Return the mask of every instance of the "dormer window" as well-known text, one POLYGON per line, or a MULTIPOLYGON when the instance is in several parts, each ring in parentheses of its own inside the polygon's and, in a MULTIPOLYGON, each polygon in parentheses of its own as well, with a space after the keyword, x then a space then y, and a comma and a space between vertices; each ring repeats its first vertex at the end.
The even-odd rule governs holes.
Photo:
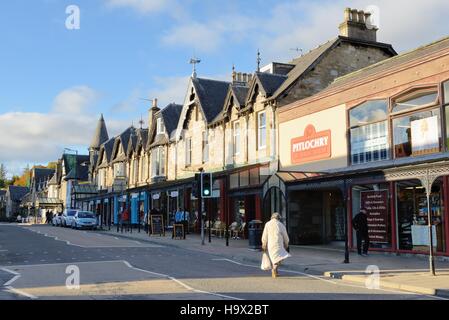
POLYGON ((162 120, 162 118, 158 118, 157 121, 157 134, 164 134, 165 132, 165 128, 164 124, 162 120))

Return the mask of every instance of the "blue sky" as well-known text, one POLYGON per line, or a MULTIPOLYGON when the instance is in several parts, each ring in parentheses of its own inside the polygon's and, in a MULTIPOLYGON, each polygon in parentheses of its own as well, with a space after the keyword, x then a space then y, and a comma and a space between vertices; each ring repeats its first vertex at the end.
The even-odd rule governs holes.
POLYGON ((0 162, 5 163, 11 175, 19 173, 26 164, 39 164, 58 159, 66 146, 86 152, 100 112, 104 114, 111 135, 115 135, 132 123, 136 124, 140 117, 147 118, 148 102, 139 99, 158 97, 162 105, 172 102, 182 103, 188 78, 192 70, 188 62, 192 56, 197 55, 202 61, 198 68, 198 76, 229 80, 233 62, 239 71, 252 72, 256 69, 256 51, 260 48, 264 65, 274 60, 286 62, 298 55, 292 48, 299 47, 306 51, 338 35, 338 24, 343 20, 343 10, 346 6, 362 9, 369 5, 377 5, 380 9, 380 22, 379 41, 391 43, 399 51, 408 50, 447 35, 449 4, 447 0, 410 1, 363 1, 229 0, 225 1, 167 0, 17 0, 1 2, 0 10, 0 162), (68 5, 77 5, 81 11, 80 30, 66 30, 65 23, 67 18, 66 9, 68 5))

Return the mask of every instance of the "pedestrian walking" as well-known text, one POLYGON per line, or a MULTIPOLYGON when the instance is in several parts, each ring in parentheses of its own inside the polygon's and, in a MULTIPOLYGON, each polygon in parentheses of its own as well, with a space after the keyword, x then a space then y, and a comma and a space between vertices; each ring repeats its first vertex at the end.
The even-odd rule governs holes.
POLYGON ((266 252, 271 260, 272 268, 272 277, 275 278, 278 276, 278 269, 282 261, 292 256, 288 252, 289 242, 289 238, 285 227, 280 220, 282 219, 279 213, 273 213, 270 221, 266 223, 263 231, 262 238, 262 248, 265 254, 266 252))
POLYGON ((353 227, 356 231, 357 245, 358 254, 362 256, 368 256, 369 244, 370 244, 368 228, 367 213, 367 208, 362 208, 358 214, 354 217, 352 221, 353 227), (363 246, 361 245, 363 241, 363 246))

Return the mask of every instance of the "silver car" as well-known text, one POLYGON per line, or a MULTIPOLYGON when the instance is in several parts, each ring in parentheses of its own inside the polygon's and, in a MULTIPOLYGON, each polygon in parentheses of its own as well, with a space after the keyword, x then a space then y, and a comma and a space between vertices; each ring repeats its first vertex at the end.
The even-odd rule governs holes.
POLYGON ((66 227, 70 227, 72 226, 72 222, 77 211, 72 209, 68 209, 64 210, 61 220, 61 226, 66 227))
POLYGON ((93 230, 97 228, 97 221, 95 213, 87 211, 77 211, 72 221, 72 228, 77 229, 91 229, 93 230))

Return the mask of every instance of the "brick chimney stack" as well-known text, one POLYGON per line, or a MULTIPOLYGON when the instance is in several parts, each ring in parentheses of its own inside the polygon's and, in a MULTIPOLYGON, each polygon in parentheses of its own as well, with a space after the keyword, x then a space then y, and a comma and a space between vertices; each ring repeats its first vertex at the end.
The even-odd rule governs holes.
POLYGON ((376 27, 372 27, 368 28, 369 23, 367 23, 372 13, 357 10, 357 9, 346 8, 344 12, 344 21, 339 27, 341 37, 342 36, 360 40, 376 42, 377 40, 377 33, 378 29, 376 27))

